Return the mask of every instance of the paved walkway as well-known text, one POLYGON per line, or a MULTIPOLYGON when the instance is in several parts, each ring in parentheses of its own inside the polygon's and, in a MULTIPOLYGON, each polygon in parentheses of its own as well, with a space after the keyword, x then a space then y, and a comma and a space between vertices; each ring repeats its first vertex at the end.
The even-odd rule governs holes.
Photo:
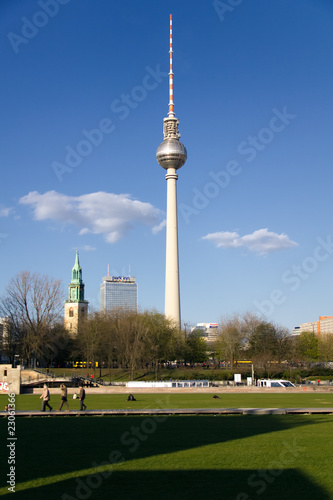
MULTIPOLYGON (((72 417, 83 416, 122 416, 137 415, 141 416, 178 415, 234 415, 238 414, 245 415, 279 415, 302 414, 333 414, 333 408, 209 408, 204 409, 200 408, 182 409, 101 409, 81 411, 80 410, 58 411, 55 410, 43 412, 39 410, 33 411, 15 411, 15 417, 55 417, 68 416, 72 417)), ((8 412, 0 411, 0 417, 6 417, 8 412)))
MULTIPOLYGON (((253 386, 249 387, 245 386, 236 387, 232 386, 208 387, 204 388, 132 388, 124 386, 106 386, 90 388, 90 387, 85 388, 86 394, 126 394, 130 393, 141 394, 147 393, 164 394, 182 394, 200 393, 205 394, 242 393, 269 393, 273 394, 284 393, 311 393, 315 392, 320 393, 333 393, 333 386, 320 386, 311 385, 307 386, 299 386, 292 388, 268 388, 253 386)), ((28 395, 30 394, 41 395, 43 390, 42 388, 34 388, 27 391, 23 389, 22 394, 28 395)), ((53 395, 55 394, 60 395, 60 391, 59 387, 49 387, 50 394, 53 395)), ((68 387, 68 394, 71 395, 78 392, 78 387, 68 387)))

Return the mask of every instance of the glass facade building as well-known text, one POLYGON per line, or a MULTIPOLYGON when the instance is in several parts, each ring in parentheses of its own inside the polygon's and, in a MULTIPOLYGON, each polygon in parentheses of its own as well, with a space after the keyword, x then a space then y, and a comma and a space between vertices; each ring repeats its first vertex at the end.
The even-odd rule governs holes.
POLYGON ((116 309, 120 309, 137 311, 138 305, 138 287, 135 278, 131 277, 117 276, 107 276, 102 278, 103 282, 100 286, 100 310, 106 312, 116 309))

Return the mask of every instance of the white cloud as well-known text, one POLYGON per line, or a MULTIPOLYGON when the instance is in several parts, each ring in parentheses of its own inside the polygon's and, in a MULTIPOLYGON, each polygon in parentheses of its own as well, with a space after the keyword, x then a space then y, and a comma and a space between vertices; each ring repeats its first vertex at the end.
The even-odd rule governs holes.
POLYGON ((96 251, 96 247, 93 247, 89 245, 84 245, 83 248, 83 250, 88 252, 92 251, 96 251))
POLYGON ((107 242, 114 243, 120 239, 136 225, 141 224, 155 226, 161 221, 161 211, 150 204, 131 199, 129 194, 117 194, 102 192, 91 193, 78 196, 69 196, 54 191, 50 191, 43 194, 33 191, 19 200, 21 204, 29 205, 33 208, 33 212, 35 220, 44 220, 48 219, 72 224, 79 228, 79 234, 103 234, 107 242))
POLYGON ((232 248, 245 247, 250 251, 262 255, 297 246, 297 243, 293 241, 284 233, 280 234, 268 231, 267 227, 255 231, 251 234, 241 236, 236 232, 217 232, 208 234, 201 239, 209 240, 216 244, 217 247, 232 248))
POLYGON ((159 232, 165 227, 166 227, 166 219, 164 219, 161 223, 153 227, 152 230, 153 234, 157 234, 159 232))
POLYGON ((14 212, 13 208, 9 207, 5 207, 5 208, 0 209, 0 217, 7 217, 12 213, 14 212))

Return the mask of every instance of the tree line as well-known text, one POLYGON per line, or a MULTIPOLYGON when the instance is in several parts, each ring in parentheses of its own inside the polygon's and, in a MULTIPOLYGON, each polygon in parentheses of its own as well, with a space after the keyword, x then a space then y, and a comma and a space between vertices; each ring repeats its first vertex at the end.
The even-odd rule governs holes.
POLYGON ((333 335, 317 337, 313 332, 305 332, 297 337, 292 337, 286 328, 249 313, 221 318, 217 338, 214 343, 207 344, 200 330, 194 329, 189 335, 180 330, 162 314, 154 310, 139 312, 116 310, 110 313, 93 312, 84 319, 76 336, 71 336, 64 327, 63 315, 65 298, 60 281, 39 274, 23 271, 10 280, 4 295, 0 299, 0 316, 5 317, 5 326, 1 346, 2 357, 13 363, 16 358, 28 366, 35 364, 45 367, 58 366, 70 361, 77 360, 111 368, 116 366, 128 369, 131 378, 138 368, 146 368, 157 373, 160 366, 175 360, 179 363, 192 365, 210 360, 218 366, 221 362, 233 367, 239 360, 249 360, 259 367, 266 371, 273 365, 289 364, 293 366, 306 365, 315 362, 324 362, 333 361, 333 335))
POLYGON ((217 339, 214 346, 216 355, 219 360, 226 360, 232 366, 240 360, 251 360, 257 368, 261 368, 266 372, 274 365, 288 364, 292 366, 308 366, 315 362, 327 363, 333 360, 333 334, 327 334, 319 337, 313 332, 303 332, 296 336, 291 335, 288 329, 280 325, 270 322, 251 313, 246 313, 242 315, 234 315, 221 319, 217 339))
POLYGON ((4 295, 0 300, 0 316, 6 318, 1 348, 3 357, 8 358, 12 364, 16 358, 28 366, 36 365, 48 367, 76 360, 86 361, 94 366, 103 364, 108 367, 117 366, 127 368, 132 377, 136 369, 144 367, 157 371, 160 365, 175 359, 191 363, 207 360, 206 343, 196 332, 186 336, 168 319, 156 311, 133 312, 119 309, 109 313, 93 312, 81 321, 79 333, 72 337, 64 327, 63 314, 65 297, 62 291, 60 281, 26 271, 17 274, 10 280, 4 295))

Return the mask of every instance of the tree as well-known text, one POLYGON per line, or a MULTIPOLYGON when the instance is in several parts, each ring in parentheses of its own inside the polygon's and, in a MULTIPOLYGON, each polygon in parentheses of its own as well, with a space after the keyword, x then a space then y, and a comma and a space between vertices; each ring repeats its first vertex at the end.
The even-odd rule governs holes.
POLYGON ((208 357, 207 354, 207 346, 206 342, 202 337, 200 333, 196 331, 192 331, 185 339, 184 354, 184 359, 192 364, 195 363, 201 363, 206 361, 208 357))
POLYGON ((43 355, 42 350, 47 333, 57 321, 63 308, 64 294, 61 288, 61 281, 36 273, 31 273, 28 271, 22 271, 12 278, 7 286, 5 294, 0 301, 0 314, 8 319, 10 325, 11 345, 15 347, 15 351, 18 350, 22 358, 31 361, 32 358, 38 359, 43 355))
POLYGON ((147 335, 145 335, 145 358, 149 363, 153 364, 156 379, 160 363, 175 359, 178 342, 178 338, 180 333, 170 320, 163 315, 155 311, 147 311, 142 314, 142 320, 147 328, 147 335))
POLYGON ((301 361, 306 362, 304 363, 309 364, 314 361, 318 360, 319 354, 318 337, 312 332, 302 332, 299 336, 297 340, 297 352, 299 357, 301 361))
POLYGON ((216 352, 220 360, 227 360, 231 365, 242 356, 242 350, 244 346, 244 332, 242 319, 239 316, 236 315, 222 320, 219 328, 218 337, 214 344, 216 352))
POLYGON ((40 340, 41 344, 41 348, 39 348, 39 355, 38 359, 41 366, 52 367, 53 363, 58 364, 63 362, 69 359, 71 353, 73 340, 69 333, 65 328, 63 322, 53 324, 50 328, 44 330, 43 336, 40 340))
POLYGON ((319 356, 320 360, 327 363, 328 362, 332 362, 333 360, 333 333, 328 333, 330 334, 323 334, 319 339, 318 346, 319 352, 319 356))
POLYGON ((242 322, 242 327, 244 338, 244 347, 247 348, 249 347, 249 342, 252 337, 254 334, 257 327, 264 321, 255 314, 250 312, 245 312, 241 318, 242 322))
POLYGON ((264 370, 268 369, 272 361, 277 359, 278 347, 278 336, 276 327, 271 323, 263 321, 255 327, 251 336, 249 339, 249 354, 257 366, 261 366, 264 370))
POLYGON ((134 372, 145 363, 145 343, 148 332, 148 328, 144 321, 142 321, 141 315, 136 312, 129 311, 125 311, 117 320, 116 324, 117 340, 118 358, 121 364, 129 369, 130 380, 134 378, 134 372))
POLYGON ((292 361, 293 355, 293 340, 287 328, 277 325, 275 326, 276 332, 276 358, 279 363, 286 361, 292 361))
POLYGON ((15 359, 15 355, 19 352, 20 342, 20 331, 8 316, 3 321, 2 329, 3 328, 1 340, 1 350, 4 357, 8 358, 11 364, 14 364, 15 359))
POLYGON ((105 317, 96 311, 95 313, 91 314, 82 321, 79 334, 74 341, 74 345, 77 347, 77 351, 73 353, 74 357, 81 357, 87 362, 87 366, 91 363, 95 374, 96 363, 102 360, 104 353, 105 325, 105 317))
POLYGON ((103 331, 103 340, 102 338, 103 346, 103 360, 106 364, 109 370, 109 376, 111 376, 110 370, 113 366, 118 360, 119 354, 118 350, 119 346, 117 343, 117 332, 116 317, 111 313, 105 313, 100 313, 100 316, 103 320, 105 324, 103 331))
POLYGON ((139 367, 152 366, 157 374, 160 363, 173 358, 178 349, 180 333, 165 316, 154 311, 146 311, 142 313, 118 309, 108 313, 95 313, 88 316, 83 323, 79 334, 74 341, 76 348, 75 357, 80 357, 88 362, 106 362, 109 368, 116 362, 120 366, 128 368, 130 378, 134 378, 134 373, 139 367))

